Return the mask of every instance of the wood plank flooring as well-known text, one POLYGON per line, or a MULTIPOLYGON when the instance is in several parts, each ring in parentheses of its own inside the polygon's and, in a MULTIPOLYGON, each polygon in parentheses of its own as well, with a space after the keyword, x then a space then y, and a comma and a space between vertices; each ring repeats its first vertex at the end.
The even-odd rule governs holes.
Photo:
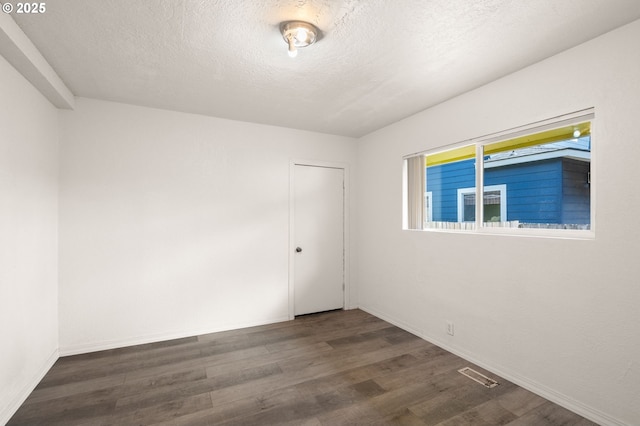
POLYGON ((372 425, 400 424, 413 425, 568 425, 587 426, 593 423, 386 322, 359 310, 329 312, 300 317, 293 321, 163 342, 60 358, 10 421, 9 425, 333 425, 351 424, 372 425), (456 371, 466 365, 497 380, 500 385, 490 390, 456 371))

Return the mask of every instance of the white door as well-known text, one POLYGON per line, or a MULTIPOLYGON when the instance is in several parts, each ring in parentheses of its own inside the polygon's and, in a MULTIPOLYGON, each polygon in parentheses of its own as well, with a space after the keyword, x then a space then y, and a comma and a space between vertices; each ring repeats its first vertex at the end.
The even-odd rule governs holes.
POLYGON ((335 309, 343 308, 344 302, 344 170, 336 168, 296 165, 294 169, 294 298, 294 314, 298 315, 335 309))

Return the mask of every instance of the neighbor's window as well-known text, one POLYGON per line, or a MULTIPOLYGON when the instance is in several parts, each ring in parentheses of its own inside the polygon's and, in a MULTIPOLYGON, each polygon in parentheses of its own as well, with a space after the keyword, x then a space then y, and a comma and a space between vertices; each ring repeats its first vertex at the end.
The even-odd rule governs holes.
POLYGON ((500 137, 483 138, 471 144, 437 152, 429 152, 411 157, 414 165, 419 161, 424 161, 424 173, 413 173, 420 179, 424 179, 424 191, 416 192, 421 199, 413 204, 424 206, 420 222, 409 229, 481 230, 487 228, 500 228, 570 230, 592 230, 591 175, 591 124, 594 112, 590 111, 544 123, 528 130, 522 130, 500 137))
MULTIPOLYGON (((507 217, 506 210, 506 185, 493 185, 484 187, 483 205, 483 214, 485 222, 501 222, 507 217)), ((458 190, 458 203, 457 207, 458 213, 458 222, 474 222, 476 217, 476 188, 463 188, 458 190)))

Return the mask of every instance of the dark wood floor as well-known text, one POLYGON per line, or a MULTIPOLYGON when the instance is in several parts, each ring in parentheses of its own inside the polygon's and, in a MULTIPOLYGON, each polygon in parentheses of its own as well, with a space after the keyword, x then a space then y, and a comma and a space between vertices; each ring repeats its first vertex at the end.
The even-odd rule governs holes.
POLYGON ((12 419, 8 425, 267 425, 271 424, 314 425, 360 424, 365 425, 401 424, 414 425, 594 425, 581 417, 477 367, 435 346, 360 310, 330 312, 300 317, 293 321, 164 342, 60 358, 12 419), (500 386, 489 389, 457 372, 467 365, 497 380, 500 386))

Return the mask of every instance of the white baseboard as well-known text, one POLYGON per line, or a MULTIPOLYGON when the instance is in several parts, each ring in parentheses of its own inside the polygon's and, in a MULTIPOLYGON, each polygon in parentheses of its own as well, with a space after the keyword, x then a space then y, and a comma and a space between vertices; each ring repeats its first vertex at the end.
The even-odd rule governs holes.
POLYGON ((0 413, 0 425, 5 425, 18 410, 46 374, 58 359, 59 357, 59 352, 57 348, 47 359, 37 373, 26 381, 22 387, 21 391, 9 403, 0 413))
POLYGON ((584 404, 535 381, 511 371, 507 371, 500 367, 476 358, 473 354, 460 349, 451 347, 446 343, 436 338, 426 335, 421 331, 414 328, 408 324, 382 312, 365 306, 359 306, 360 309, 409 332, 454 354, 497 375, 506 379, 515 384, 561 406, 586 418, 600 425, 607 426, 628 426, 627 424, 613 417, 594 408, 584 404))
POLYGON ((61 346, 59 350, 61 356, 68 356, 82 354, 99 351, 151 343, 196 336, 218 332, 239 329, 288 321, 289 317, 283 317, 262 321, 243 323, 226 324, 223 326, 204 329, 192 330, 186 330, 178 332, 166 333, 162 333, 115 340, 94 342, 83 344, 65 346, 61 346))

